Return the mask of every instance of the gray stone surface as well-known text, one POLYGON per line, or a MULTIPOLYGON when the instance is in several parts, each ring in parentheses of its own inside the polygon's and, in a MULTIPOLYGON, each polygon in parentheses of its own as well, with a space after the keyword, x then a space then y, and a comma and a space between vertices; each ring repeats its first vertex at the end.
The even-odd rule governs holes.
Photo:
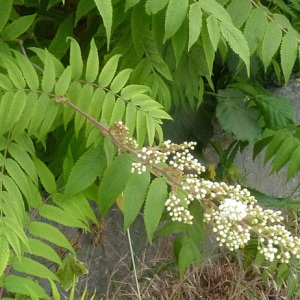
MULTIPOLYGON (((286 183, 286 178, 287 170, 286 166, 282 169, 275 173, 272 173, 271 161, 264 165, 264 161, 265 151, 262 151, 256 158, 254 162, 252 159, 253 153, 252 146, 247 146, 243 152, 238 154, 234 163, 246 177, 246 185, 253 188, 270 195, 278 197, 288 197, 292 195, 294 199, 300 199, 300 189, 299 191, 300 176, 299 172, 290 180, 286 183)), ((300 83, 293 77, 289 82, 287 86, 276 88, 273 89, 274 95, 287 98, 295 108, 295 115, 294 120, 296 124, 300 124, 300 83)))
MULTIPOLYGON (((124 233, 122 212, 115 206, 109 213, 102 225, 102 230, 97 232, 83 233, 73 229, 64 230, 68 238, 78 238, 80 248, 78 251, 78 260, 84 262, 89 270, 88 274, 81 276, 77 284, 76 291, 76 299, 79 299, 87 284, 88 290, 88 296, 84 299, 89 299, 96 289, 96 300, 103 298, 109 300, 120 299, 120 289, 125 293, 132 294, 136 293, 135 289, 136 287, 129 244, 128 232, 124 233)), ((160 263, 163 257, 170 256, 172 249, 170 246, 170 238, 156 240, 151 246, 147 241, 146 234, 142 217, 140 215, 130 228, 129 233, 139 277, 141 276, 141 271, 145 272, 147 269, 160 263)), ((68 299, 69 292, 63 292, 65 299, 68 299)))

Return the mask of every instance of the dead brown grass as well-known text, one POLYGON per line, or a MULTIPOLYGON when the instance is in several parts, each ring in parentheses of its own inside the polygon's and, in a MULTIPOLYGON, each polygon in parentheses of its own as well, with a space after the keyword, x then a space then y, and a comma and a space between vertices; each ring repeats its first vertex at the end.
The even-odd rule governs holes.
MULTIPOLYGON (((246 270, 241 269, 237 261, 229 259, 227 255, 223 255, 213 260, 207 260, 199 266, 191 266, 187 271, 183 279, 179 279, 177 271, 168 271, 162 274, 151 274, 154 276, 145 276, 140 279, 140 286, 142 299, 151 300, 182 300, 186 299, 191 300, 275 300, 286 299, 286 291, 285 287, 278 288, 273 278, 263 281, 258 273, 254 274, 253 270, 246 270)), ((114 295, 112 299, 137 299, 136 288, 132 284, 132 280, 121 282, 119 288, 114 295)), ((145 266, 143 266, 144 270, 140 270, 140 274, 147 274, 145 266)))

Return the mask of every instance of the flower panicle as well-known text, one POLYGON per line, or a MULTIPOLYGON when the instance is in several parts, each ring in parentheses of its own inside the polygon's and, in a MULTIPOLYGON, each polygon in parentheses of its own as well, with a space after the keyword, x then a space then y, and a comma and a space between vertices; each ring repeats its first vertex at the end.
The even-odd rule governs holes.
MULTIPOLYGON (((225 245, 229 250, 233 251, 246 246, 252 235, 258 239, 258 251, 269 261, 277 259, 284 263, 288 263, 292 254, 300 260, 300 238, 294 236, 280 223, 283 219, 281 212, 268 209, 263 209, 257 204, 257 200, 252 196, 248 190, 238 185, 234 186, 228 185, 224 182, 216 182, 204 179, 199 176, 206 170, 190 152, 196 146, 194 142, 179 144, 175 144, 168 140, 159 146, 151 147, 144 147, 140 150, 134 150, 138 160, 132 164, 132 171, 141 174, 149 168, 160 170, 160 174, 167 177, 171 190, 165 203, 166 209, 172 220, 192 225, 194 216, 189 212, 189 205, 196 200, 201 203, 204 211, 203 221, 210 224, 220 246, 225 245)), ((128 137, 128 129, 120 122, 114 124, 111 129, 120 141, 125 145, 133 149, 138 149, 137 141, 128 137)))

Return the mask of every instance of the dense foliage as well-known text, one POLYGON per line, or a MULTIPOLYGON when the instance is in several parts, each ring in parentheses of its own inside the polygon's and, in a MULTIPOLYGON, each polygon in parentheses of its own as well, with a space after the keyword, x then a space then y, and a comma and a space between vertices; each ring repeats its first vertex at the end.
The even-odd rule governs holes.
MULTIPOLYGON (((174 248, 181 276, 190 263, 201 260, 200 244, 204 242, 203 206, 215 193, 206 191, 190 204, 186 199, 183 183, 195 177, 185 175, 181 162, 195 162, 193 172, 200 173, 204 170, 187 154, 179 154, 184 160, 170 165, 164 154, 183 152, 195 144, 174 145, 164 141, 163 122, 184 114, 191 114, 196 118, 194 132, 205 132, 213 122, 219 122, 222 129, 236 140, 226 152, 219 149, 219 155, 227 158, 223 166, 230 167, 236 152, 247 143, 255 143, 255 155, 267 146, 266 161, 274 157, 273 168, 275 172, 288 163, 288 178, 293 177, 300 168, 300 150, 299 129, 293 121, 294 110, 287 99, 275 97, 265 89, 266 83, 287 83, 299 55, 299 1, 211 0, 192 1, 181 0, 0 0, 0 277, 0 299, 4 291, 20 297, 25 294, 32 299, 51 298, 37 282, 45 278, 49 280, 54 298, 59 299, 57 284, 68 290, 73 285, 73 277, 85 273, 85 266, 76 260, 76 253, 69 241, 53 223, 90 230, 90 223, 99 223, 89 201, 96 201, 103 219, 117 199, 124 216, 124 229, 128 228, 142 209, 149 242, 155 237, 173 233, 177 236, 174 248), (169 215, 165 207, 175 198, 186 215, 181 217, 169 215), (62 256, 55 252, 57 246, 66 249, 62 256)), ((290 287, 288 297, 297 290, 298 269, 288 267, 289 258, 273 260, 272 270, 278 269, 277 284, 285 280, 290 287)), ((267 256, 245 244, 244 255, 255 259, 257 266, 261 266, 267 256)), ((203 136, 191 135, 201 145, 205 145, 211 137, 207 132, 203 136)), ((209 180, 223 180, 225 176, 215 177, 214 170, 210 170, 209 180)), ((234 190, 230 187, 221 195, 226 198, 234 190)), ((292 256, 290 262, 295 263, 298 259, 292 256)), ((183 140, 174 134, 179 143, 183 140)), ((211 185, 218 191, 219 185, 211 185)), ((185 137, 190 137, 188 128, 185 137)))

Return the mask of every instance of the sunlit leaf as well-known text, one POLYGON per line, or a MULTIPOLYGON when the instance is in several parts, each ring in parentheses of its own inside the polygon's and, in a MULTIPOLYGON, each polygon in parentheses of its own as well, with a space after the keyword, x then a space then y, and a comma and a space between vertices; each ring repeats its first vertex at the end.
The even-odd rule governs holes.
POLYGON ((144 218, 146 229, 148 240, 152 242, 153 235, 158 225, 164 209, 166 200, 168 196, 168 188, 166 183, 163 178, 156 178, 151 184, 149 189, 147 195, 144 211, 144 218))
POLYGON ((150 182, 150 173, 146 171, 142 174, 138 174, 136 173, 132 174, 128 182, 127 183, 123 193, 122 207, 122 211, 124 215, 124 230, 125 232, 135 219, 139 213, 142 206, 144 202, 150 182))
POLYGON ((71 196, 86 189, 88 187, 95 181, 100 172, 99 171, 100 167, 103 162, 103 157, 102 153, 102 149, 92 147, 86 151, 76 162, 72 169, 66 184, 65 191, 65 195, 71 196))
MULTIPOLYGON (((23 16, 18 19, 15 20, 4 28, 1 34, 1 37, 5 40, 13 40, 17 38, 25 32, 27 31, 34 21, 36 14, 32 14, 34 15, 23 16)), ((7 5, 6 3, 5 6, 7 5)))
POLYGON ((19 276, 11 274, 4 278, 4 286, 7 291, 14 293, 29 295, 29 293, 25 286, 27 286, 34 290, 40 299, 48 299, 50 300, 50 298, 46 293, 44 289, 37 283, 33 280, 25 277, 23 276, 19 276))
POLYGON ((275 21, 270 21, 267 26, 266 29, 264 37, 262 43, 262 59, 265 69, 266 70, 269 65, 271 61, 271 60, 277 51, 281 43, 282 37, 282 31, 281 29, 275 21))
POLYGON ((111 163, 104 173, 103 178, 100 183, 97 202, 99 206, 102 216, 107 214, 108 211, 115 201, 125 188, 126 184, 130 178, 131 173, 131 169, 132 159, 130 155, 126 154, 123 154, 116 157, 111 163))
POLYGON ((116 72, 119 60, 121 56, 122 55, 116 55, 109 59, 109 60, 105 65, 102 70, 99 76, 98 83, 101 87, 106 87, 110 84, 114 77, 116 72))
POLYGON ((111 32, 113 17, 113 13, 112 0, 94 0, 94 1, 101 16, 103 20, 104 25, 106 30, 107 42, 107 48, 109 49, 110 40, 111 36, 111 32))
POLYGON ((180 27, 187 13, 189 1, 187 0, 180 0, 182 1, 174 0, 170 0, 167 7, 165 22, 165 32, 164 41, 173 36, 177 31, 180 27))
POLYGON ((94 39, 92 39, 90 46, 90 51, 88 56, 86 68, 86 72, 85 77, 88 82, 94 82, 96 79, 98 75, 99 69, 99 59, 98 52, 94 39))
POLYGON ((0 249, 0 276, 2 276, 7 266, 9 259, 10 255, 9 254, 9 245, 6 239, 2 234, 0 237, 1 238, 0 249))

